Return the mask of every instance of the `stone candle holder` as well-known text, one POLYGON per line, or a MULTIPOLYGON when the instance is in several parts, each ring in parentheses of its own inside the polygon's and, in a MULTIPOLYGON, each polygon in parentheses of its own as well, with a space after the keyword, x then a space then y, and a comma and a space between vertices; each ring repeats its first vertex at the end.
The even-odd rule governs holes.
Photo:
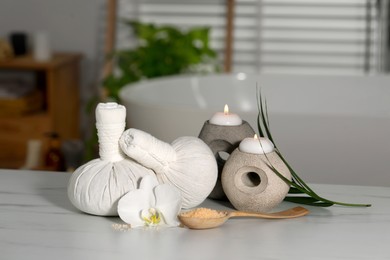
POLYGON ((205 122, 203 127, 200 132, 199 137, 202 140, 209 146, 213 153, 217 161, 218 167, 218 179, 216 184, 214 188, 209 197, 213 199, 222 199, 226 198, 225 194, 222 187, 221 180, 221 174, 225 164, 225 159, 221 157, 220 152, 224 152, 230 154, 233 150, 237 148, 242 139, 249 137, 254 137, 255 132, 248 122, 243 120, 242 124, 237 126, 226 126, 216 125, 212 124, 207 121, 205 122))
POLYGON ((275 151, 265 154, 254 154, 242 152, 237 147, 229 157, 225 164, 221 177, 222 187, 228 199, 237 210, 253 212, 267 212, 283 201, 289 190, 289 185, 286 183, 271 170, 270 164, 282 174, 282 175, 291 181, 291 174, 287 167, 275 151))

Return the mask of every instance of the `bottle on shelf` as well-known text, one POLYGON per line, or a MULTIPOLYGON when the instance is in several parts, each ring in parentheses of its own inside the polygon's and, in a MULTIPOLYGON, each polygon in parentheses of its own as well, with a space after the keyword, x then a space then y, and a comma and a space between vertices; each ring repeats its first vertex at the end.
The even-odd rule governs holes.
POLYGON ((45 167, 47 170, 58 171, 65 171, 64 155, 63 154, 61 150, 61 141, 59 135, 55 132, 51 132, 46 134, 49 138, 49 146, 44 158, 45 162, 45 167))

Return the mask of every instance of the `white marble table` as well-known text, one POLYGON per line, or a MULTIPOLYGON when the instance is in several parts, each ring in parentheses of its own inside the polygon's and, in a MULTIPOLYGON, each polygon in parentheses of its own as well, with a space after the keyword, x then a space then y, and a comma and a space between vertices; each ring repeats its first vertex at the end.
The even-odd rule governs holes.
MULTIPOLYGON (((119 218, 90 216, 77 211, 70 203, 66 195, 66 187, 70 174, 65 173, 23 171, 0 170, 0 259, 138 259, 178 259, 182 260, 191 259, 197 260, 212 259, 308 259, 312 260, 323 259, 390 259, 390 188, 325 185, 313 185, 321 195, 342 201, 373 204, 372 208, 348 208, 344 207, 318 208, 309 207, 311 214, 302 218, 287 220, 231 219, 223 226, 216 229, 197 231, 184 228, 173 228, 157 230, 131 229, 125 232, 113 230, 112 223, 121 223, 119 218)), ((225 207, 213 201, 206 201, 205 205, 216 208, 225 207)), ((284 203, 280 208, 296 205, 284 203)))

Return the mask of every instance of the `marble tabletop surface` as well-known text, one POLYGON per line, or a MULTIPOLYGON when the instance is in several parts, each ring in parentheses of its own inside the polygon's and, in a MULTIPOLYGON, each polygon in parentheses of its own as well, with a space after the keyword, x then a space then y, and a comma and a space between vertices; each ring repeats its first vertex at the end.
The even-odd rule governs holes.
MULTIPOLYGON (((122 222, 118 217, 102 217, 87 215, 76 210, 69 201, 66 194, 66 188, 70 173, 0 170, 0 259, 99 259, 195 259, 270 259, 308 259, 312 260, 325 259, 390 259, 390 188, 334 185, 312 185, 320 194, 333 200, 361 203, 373 203, 371 208, 354 208, 335 206, 328 208, 307 207, 311 211, 310 215, 301 218, 285 220, 242 219, 232 219, 219 228, 207 230, 191 230, 184 228, 146 229, 130 229, 126 231, 119 231, 113 228, 113 224, 122 222)), ((207 200, 204 205, 215 208, 227 207, 218 202, 207 200)), ((283 203, 278 209, 290 207, 297 204, 283 203)))

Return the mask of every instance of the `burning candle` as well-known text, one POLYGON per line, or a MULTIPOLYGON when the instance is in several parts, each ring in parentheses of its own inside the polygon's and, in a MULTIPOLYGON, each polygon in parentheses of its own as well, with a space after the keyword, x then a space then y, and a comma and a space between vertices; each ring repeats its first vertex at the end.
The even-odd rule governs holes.
POLYGON ((237 114, 233 113, 229 113, 229 109, 227 104, 225 104, 224 110, 223 114, 222 112, 219 112, 215 113, 209 121, 210 124, 225 126, 237 126, 242 124, 242 120, 237 114))
POLYGON ((256 134, 255 134, 253 138, 246 138, 241 141, 239 145, 239 150, 242 152, 250 153, 255 154, 262 154, 269 153, 273 151, 274 151, 274 145, 269 139, 261 137, 259 139, 256 134))

